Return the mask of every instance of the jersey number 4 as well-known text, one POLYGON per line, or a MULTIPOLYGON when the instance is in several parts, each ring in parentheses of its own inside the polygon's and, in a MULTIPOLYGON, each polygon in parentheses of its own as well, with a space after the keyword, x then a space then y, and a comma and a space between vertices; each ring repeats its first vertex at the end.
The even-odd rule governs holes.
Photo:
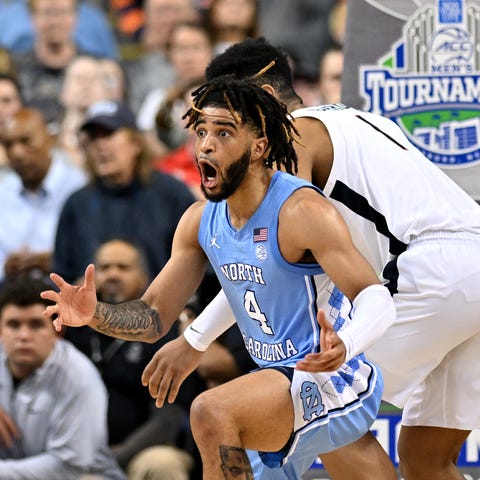
POLYGON ((261 330, 266 334, 273 335, 273 331, 264 313, 262 312, 260 307, 255 296, 255 292, 250 290, 246 290, 244 296, 244 307, 248 315, 255 321, 259 322, 261 330))

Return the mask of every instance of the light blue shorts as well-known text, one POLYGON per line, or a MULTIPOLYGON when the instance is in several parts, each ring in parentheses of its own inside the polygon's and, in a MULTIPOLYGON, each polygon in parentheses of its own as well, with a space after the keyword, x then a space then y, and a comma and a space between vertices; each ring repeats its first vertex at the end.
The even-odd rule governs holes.
POLYGON ((306 472, 314 462, 319 454, 328 452, 349 444, 362 437, 370 428, 377 416, 383 390, 383 379, 379 370, 361 355, 353 359, 339 371, 314 373, 300 371, 289 368, 279 368, 291 381, 290 389, 294 405, 295 423, 294 432, 288 444, 279 452, 259 452, 247 450, 254 474, 255 480, 286 479, 290 480, 302 478, 302 474, 306 472))

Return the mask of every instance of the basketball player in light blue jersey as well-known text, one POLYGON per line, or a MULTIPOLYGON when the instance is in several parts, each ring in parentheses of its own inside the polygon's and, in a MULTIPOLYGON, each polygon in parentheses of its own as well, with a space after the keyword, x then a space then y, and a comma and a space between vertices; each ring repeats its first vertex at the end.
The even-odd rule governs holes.
MULTIPOLYGON (((460 450, 471 430, 480 427, 480 364, 478 357, 480 340, 480 207, 444 173, 415 148, 396 124, 387 118, 337 104, 306 108, 292 86, 292 74, 285 52, 260 38, 240 42, 214 58, 206 70, 207 79, 233 73, 236 78, 255 78, 257 84, 285 103, 295 120, 295 125, 301 136, 301 143, 295 146, 298 158, 298 175, 318 186, 339 211, 349 228, 354 244, 374 268, 382 282, 389 288, 397 308, 396 321, 383 336, 373 321, 367 322, 347 344, 356 351, 362 351, 381 368, 384 379, 384 399, 403 410, 398 446, 401 474, 407 480, 443 479, 456 480, 463 478, 456 465, 460 450)), ((171 402, 184 378, 198 365, 201 352, 235 320, 225 296, 221 293, 185 331, 184 336, 161 349, 147 368, 147 374, 155 376, 156 365, 164 372, 169 372, 159 385, 168 384, 168 398, 163 388, 152 388, 152 394, 160 405, 166 397, 171 402), (182 358, 182 369, 169 367, 178 363, 176 358, 182 358)), ((353 444, 320 456, 324 465, 335 480, 397 480, 397 475, 389 457, 372 434, 368 433, 353 444)), ((297 364, 298 369, 320 371, 327 368, 321 355, 314 354, 297 364)))
MULTIPOLYGON (((277 170, 294 171, 296 158, 292 143, 295 131, 285 107, 252 82, 218 78, 195 91, 193 105, 186 115, 196 135, 196 155, 202 179, 202 189, 208 200, 197 202, 185 213, 176 231, 171 259, 139 300, 114 306, 96 300, 93 265, 87 267, 83 285, 71 286, 55 273, 50 276, 60 290, 43 292, 42 296, 56 303, 45 311, 47 316, 56 314, 55 327, 87 325, 104 333, 129 340, 155 341, 169 329, 198 285, 210 260, 233 308, 247 348, 260 369, 202 393, 193 403, 191 409, 191 427, 202 458, 204 480, 218 480, 232 478, 259 479, 300 479, 320 452, 328 452, 355 441, 368 431, 378 412, 383 382, 378 370, 359 353, 347 347, 358 333, 355 326, 371 322, 390 326, 396 317, 389 291, 381 285, 374 271, 353 245, 345 224, 333 206, 309 183, 277 170), (317 352, 328 366, 324 372, 314 373, 295 370, 296 363, 317 352), (341 289, 354 306, 351 323, 342 295, 332 282, 341 289), (344 352, 340 360, 336 353, 339 348, 344 352)), ((150 390, 158 388, 152 376, 150 390)))

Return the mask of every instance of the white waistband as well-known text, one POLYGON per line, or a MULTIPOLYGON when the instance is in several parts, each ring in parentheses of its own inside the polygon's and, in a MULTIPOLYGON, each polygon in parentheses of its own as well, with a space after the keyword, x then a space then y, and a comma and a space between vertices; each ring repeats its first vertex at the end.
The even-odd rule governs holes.
POLYGON ((446 239, 444 240, 471 240, 480 242, 480 233, 478 233, 467 231, 449 231, 439 230, 437 231, 427 231, 417 236, 412 237, 409 243, 409 247, 426 241, 446 239))

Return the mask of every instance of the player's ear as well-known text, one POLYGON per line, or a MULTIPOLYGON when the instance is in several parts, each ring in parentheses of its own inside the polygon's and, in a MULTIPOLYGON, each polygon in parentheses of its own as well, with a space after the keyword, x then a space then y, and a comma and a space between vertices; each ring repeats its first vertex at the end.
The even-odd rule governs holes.
POLYGON ((266 91, 270 94, 277 98, 276 91, 273 86, 267 83, 261 85, 261 88, 266 91))
POLYGON ((265 137, 259 137, 252 143, 252 147, 251 156, 253 160, 255 160, 259 158, 265 158, 268 156, 269 148, 268 139, 265 137))

